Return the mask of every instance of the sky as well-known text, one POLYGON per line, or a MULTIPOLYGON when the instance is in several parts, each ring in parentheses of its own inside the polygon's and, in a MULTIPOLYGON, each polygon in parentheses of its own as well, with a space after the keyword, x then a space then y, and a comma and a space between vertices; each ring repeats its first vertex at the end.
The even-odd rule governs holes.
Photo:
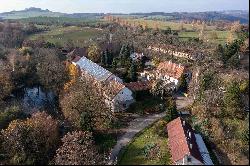
POLYGON ((33 7, 38 7, 44 9, 48 9, 52 11, 68 13, 104 13, 122 13, 145 12, 187 12, 210 11, 233 10, 249 10, 249 0, 0 0, 0 12, 5 12, 15 10, 22 10, 26 8, 33 7))

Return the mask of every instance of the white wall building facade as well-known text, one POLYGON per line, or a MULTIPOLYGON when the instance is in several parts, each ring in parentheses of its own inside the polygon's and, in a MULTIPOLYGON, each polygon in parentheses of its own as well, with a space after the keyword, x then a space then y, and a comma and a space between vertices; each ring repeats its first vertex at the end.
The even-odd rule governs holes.
POLYGON ((127 88, 123 85, 123 80, 113 74, 85 57, 82 57, 81 59, 76 62, 72 62, 75 66, 79 66, 80 69, 83 76, 87 74, 88 75, 92 76, 95 80, 100 82, 103 86, 103 91, 105 98, 105 102, 110 109, 114 112, 117 112, 126 110, 129 106, 131 104, 134 102, 132 91, 127 88), (108 88, 113 93, 105 93, 105 88, 108 88))

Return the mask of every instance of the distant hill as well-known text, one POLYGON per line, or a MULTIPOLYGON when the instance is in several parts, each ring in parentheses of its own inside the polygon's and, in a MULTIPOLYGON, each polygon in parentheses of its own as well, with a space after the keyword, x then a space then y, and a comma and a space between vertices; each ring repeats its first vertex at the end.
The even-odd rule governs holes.
POLYGON ((156 16, 161 16, 160 19, 171 20, 183 20, 181 19, 190 20, 194 20, 196 19, 209 21, 210 20, 216 20, 235 21, 240 21, 241 23, 248 24, 249 22, 249 11, 241 10, 232 10, 228 11, 218 11, 198 12, 180 12, 166 13, 162 12, 142 13, 131 13, 130 15, 141 17, 143 17, 146 19, 156 18, 156 16))
POLYGON ((58 17, 66 15, 64 13, 56 12, 49 11, 48 9, 44 10, 43 10, 39 8, 36 8, 32 7, 30 8, 26 8, 28 9, 18 11, 14 11, 2 13, 0 13, 0 17, 4 19, 17 19, 33 17, 45 16, 48 17, 58 17))
MULTIPOLYGON (((233 10, 229 11, 222 11, 194 12, 180 12, 166 13, 162 12, 142 13, 132 13, 128 14, 116 13, 108 13, 112 15, 117 15, 127 17, 135 17, 147 19, 151 19, 172 20, 183 20, 181 19, 190 20, 198 19, 203 20, 208 20, 206 21, 213 20, 239 21, 242 23, 248 24, 249 22, 249 11, 237 10, 233 10)), ((18 19, 34 17, 56 17, 77 18, 94 19, 99 18, 105 15, 104 13, 76 13, 70 14, 57 12, 53 12, 47 9, 44 10, 40 8, 31 7, 24 10, 7 12, 3 13, 0 13, 0 19, 18 19)))
POLYGON ((75 18, 98 18, 104 15, 104 13, 76 13, 70 14, 57 12, 53 12, 47 9, 44 10, 40 8, 31 7, 24 10, 7 12, 1 13, 0 14, 0 18, 5 19, 20 19, 34 17, 58 17, 75 18))

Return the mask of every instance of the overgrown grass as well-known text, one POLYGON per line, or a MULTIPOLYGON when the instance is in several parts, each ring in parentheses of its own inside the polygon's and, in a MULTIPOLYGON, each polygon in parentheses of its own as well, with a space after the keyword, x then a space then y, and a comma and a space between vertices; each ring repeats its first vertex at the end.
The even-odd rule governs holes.
POLYGON ((143 131, 137 134, 137 135, 129 145, 122 150, 120 156, 118 156, 118 165, 167 165, 171 164, 170 161, 170 153, 168 147, 168 142, 167 137, 165 131, 165 129, 167 122, 163 120, 160 120, 154 124, 143 131))

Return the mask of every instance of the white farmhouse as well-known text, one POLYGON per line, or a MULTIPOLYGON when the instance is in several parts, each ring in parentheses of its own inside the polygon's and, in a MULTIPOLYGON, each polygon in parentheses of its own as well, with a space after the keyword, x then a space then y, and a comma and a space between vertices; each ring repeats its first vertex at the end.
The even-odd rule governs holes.
POLYGON ((187 71, 186 67, 179 64, 172 63, 171 61, 162 62, 158 65, 156 70, 146 70, 142 73, 140 73, 140 76, 145 78, 149 81, 151 80, 155 80, 159 79, 164 81, 165 83, 170 84, 172 83, 175 87, 176 88, 182 76, 185 76, 187 82, 189 82, 190 76, 191 78, 191 73, 187 71))
POLYGON ((130 90, 122 84, 116 81, 113 80, 103 86, 104 87, 103 91, 104 89, 105 102, 113 112, 117 112, 125 110, 129 107, 129 105, 133 103, 134 101, 134 99, 132 95, 132 91, 130 90))
POLYGON ((78 59, 72 61, 73 64, 79 67, 83 76, 85 75, 89 75, 90 76, 100 83, 101 87, 103 91, 103 95, 105 96, 105 102, 107 105, 111 110, 111 111, 116 112, 122 111, 128 108, 130 104, 134 102, 134 100, 132 96, 132 91, 131 91, 123 85, 123 83, 122 79, 121 79, 102 67, 95 63, 85 57, 80 57, 82 58, 76 58, 78 59))

